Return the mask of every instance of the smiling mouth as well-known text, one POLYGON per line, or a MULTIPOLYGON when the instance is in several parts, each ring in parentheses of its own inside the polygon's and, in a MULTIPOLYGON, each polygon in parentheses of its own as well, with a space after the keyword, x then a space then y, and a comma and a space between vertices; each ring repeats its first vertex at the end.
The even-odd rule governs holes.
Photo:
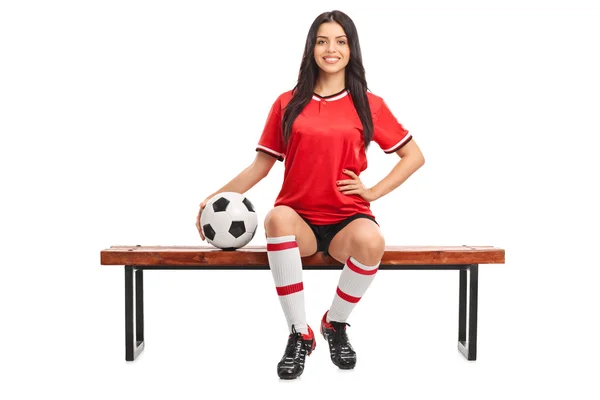
POLYGON ((330 64, 334 64, 339 61, 339 58, 335 57, 323 57, 323 59, 326 63, 330 64))

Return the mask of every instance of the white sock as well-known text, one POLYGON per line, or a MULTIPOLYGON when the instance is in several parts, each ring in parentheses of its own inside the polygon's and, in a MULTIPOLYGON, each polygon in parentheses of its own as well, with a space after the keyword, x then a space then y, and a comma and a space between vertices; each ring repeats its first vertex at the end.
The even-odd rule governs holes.
POLYGON ((269 264, 272 273, 283 311, 285 315, 290 333, 292 332, 292 325, 294 325, 295 330, 304 334, 308 334, 308 327, 306 319, 304 295, 302 276, 302 267, 301 258, 295 235, 287 235, 289 236, 271 237, 267 237, 267 252, 269 264))
POLYGON ((367 290, 373 280, 378 269, 379 263, 373 266, 367 266, 359 262, 352 257, 349 257, 342 271, 335 296, 331 306, 327 314, 326 321, 346 322, 351 312, 367 290))

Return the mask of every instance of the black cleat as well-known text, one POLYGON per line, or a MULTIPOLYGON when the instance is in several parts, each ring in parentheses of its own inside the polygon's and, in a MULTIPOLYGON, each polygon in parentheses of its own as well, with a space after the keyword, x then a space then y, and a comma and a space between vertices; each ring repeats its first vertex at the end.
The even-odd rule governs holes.
POLYGON ((316 346, 316 342, 312 328, 308 327, 309 334, 306 335, 296 331, 294 326, 292 324, 292 332, 289 336, 287 346, 284 354, 277 366, 277 370, 278 376, 282 379, 295 379, 303 373, 306 355, 310 355, 316 346))
POLYGON ((331 359, 333 363, 341 369, 353 369, 356 364, 356 353, 349 342, 346 332, 346 325, 350 326, 348 323, 332 321, 328 322, 326 321, 327 311, 322 319, 320 331, 324 338, 328 341, 331 359))

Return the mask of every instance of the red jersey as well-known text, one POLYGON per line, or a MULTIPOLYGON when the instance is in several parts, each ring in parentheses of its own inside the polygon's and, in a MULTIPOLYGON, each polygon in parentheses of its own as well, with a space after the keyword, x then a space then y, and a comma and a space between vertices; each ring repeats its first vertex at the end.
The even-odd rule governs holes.
MULTIPOLYGON (((334 95, 323 97, 315 94, 294 122, 288 144, 284 146, 282 130, 282 122, 284 107, 291 101, 292 94, 291 90, 280 95, 272 105, 256 149, 285 162, 284 178, 282 187, 273 206, 287 205, 315 225, 335 224, 357 213, 363 213, 374 217, 370 209, 370 203, 356 194, 346 195, 338 190, 337 180, 353 179, 341 171, 347 169, 358 175, 368 167, 364 144, 362 124, 348 91, 344 90, 334 95)), ((382 98, 367 91, 374 129, 373 139, 385 153, 393 153, 410 141, 411 135, 397 120, 382 98)))

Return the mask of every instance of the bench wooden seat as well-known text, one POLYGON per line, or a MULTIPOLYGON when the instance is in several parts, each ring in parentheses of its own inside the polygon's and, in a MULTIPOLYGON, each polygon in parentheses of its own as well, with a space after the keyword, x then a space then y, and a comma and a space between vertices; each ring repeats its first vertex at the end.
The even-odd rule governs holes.
MULTIPOLYGON (((161 266, 174 266, 215 267, 237 265, 242 268, 255 267, 262 267, 268 270, 268 258, 265 246, 249 246, 233 251, 226 251, 206 246, 113 246, 101 252, 101 265, 161 266)), ((485 264, 504 263, 504 250, 488 246, 387 246, 381 264, 381 269, 387 269, 391 265, 403 266, 407 265, 430 264, 442 265, 453 264, 485 264)), ((323 252, 319 252, 311 256, 302 258, 304 268, 320 266, 343 267, 338 261, 331 257, 325 256, 323 252)))
MULTIPOLYGON (((133 361, 144 348, 143 287, 143 270, 207 269, 219 270, 239 269, 250 270, 269 269, 266 246, 247 246, 234 251, 224 251, 211 246, 113 246, 101 251, 101 265, 120 265, 125 267, 126 361, 133 361)), ((503 264, 505 260, 505 250, 491 246, 386 246, 379 270, 421 269, 432 270, 459 270, 459 321, 458 348, 468 360, 476 360, 478 271, 479 264, 503 264)), ((302 258, 303 270, 323 270, 342 269, 344 265, 321 251, 311 256, 302 258)))

